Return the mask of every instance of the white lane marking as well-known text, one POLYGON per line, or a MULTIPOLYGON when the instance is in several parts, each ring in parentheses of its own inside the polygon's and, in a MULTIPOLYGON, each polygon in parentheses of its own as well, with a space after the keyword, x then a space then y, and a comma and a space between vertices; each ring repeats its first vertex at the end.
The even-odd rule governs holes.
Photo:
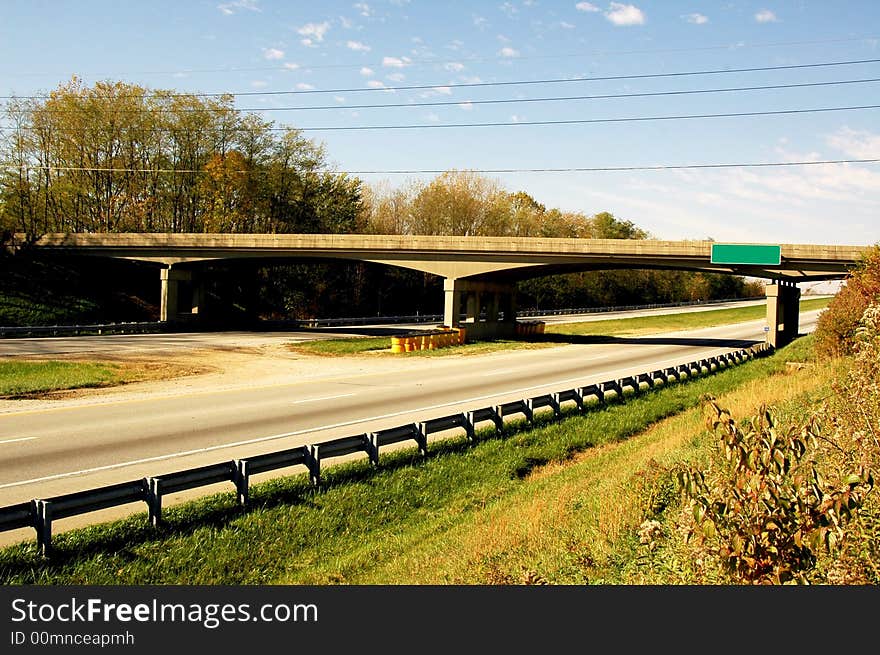
POLYGON ((337 395, 322 397, 302 399, 302 400, 293 401, 289 404, 299 404, 327 400, 349 397, 355 395, 355 393, 351 393, 339 394, 337 395))
POLYGON ((499 370, 493 371, 481 374, 480 377, 488 377, 492 376, 503 375, 522 371, 522 369, 503 369, 499 370))
POLYGON ((4 440, 0 441, 0 444, 4 444, 20 442, 25 441, 34 440, 38 438, 39 437, 26 437, 24 438, 19 438, 4 440))
MULTIPOLYGON (((99 472, 191 455, 200 454, 230 448, 340 428, 367 422, 381 420, 407 414, 422 412, 513 394, 584 380, 584 376, 580 376, 502 392, 444 403, 427 407, 403 410, 378 416, 364 418, 296 431, 185 451, 98 467, 9 483, 0 485, 0 489, 9 488, 99 472)), ((652 363, 656 367, 673 362, 681 362, 681 357, 652 363)), ((595 372, 589 377, 596 377, 604 374, 604 372, 595 372)), ((717 349, 703 350, 700 354, 716 351, 717 349)))
MULTIPOLYGON (((509 368, 500 370, 487 372, 479 375, 482 377, 487 377, 500 375, 514 373, 524 373, 526 372, 525 368, 509 368)), ((599 360, 607 359, 615 355, 613 354, 606 354, 608 355, 594 356, 589 356, 587 363, 591 364, 599 360)))

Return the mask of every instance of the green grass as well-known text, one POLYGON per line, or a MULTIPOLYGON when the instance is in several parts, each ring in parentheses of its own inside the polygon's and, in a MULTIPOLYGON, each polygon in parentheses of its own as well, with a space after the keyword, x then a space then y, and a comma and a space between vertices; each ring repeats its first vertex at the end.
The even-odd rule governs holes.
MULTIPOLYGON (((766 316, 766 306, 761 305, 675 314, 667 314, 624 319, 616 319, 579 323, 569 323, 547 326, 547 332, 566 335, 627 336, 645 335, 658 332, 694 329, 724 325, 761 319, 766 316)), ((825 308, 832 298, 815 298, 800 301, 801 312, 825 308)))
POLYGON ((19 396, 41 392, 119 384, 125 377, 119 365, 109 363, 53 361, 0 361, 0 396, 19 396))
MULTIPOLYGON (((361 461, 325 468, 325 491, 313 492, 302 474, 272 480, 252 487, 253 508, 245 514, 236 509, 231 491, 171 508, 162 513, 170 525, 157 533, 147 526, 144 513, 119 521, 60 534, 54 540, 58 553, 54 560, 42 561, 31 544, 16 545, 0 551, 0 583, 7 584, 295 584, 435 582, 509 582, 501 573, 522 557, 516 549, 460 562, 449 560, 445 569, 435 567, 431 554, 452 556, 461 550, 461 528, 480 524, 490 512, 533 493, 543 467, 565 466, 582 453, 602 453, 626 443, 659 421, 700 405, 702 394, 722 395, 787 371, 786 361, 807 359, 810 347, 801 340, 771 356, 666 388, 552 423, 538 417, 536 429, 511 427, 504 439, 481 432, 475 445, 457 437, 430 444, 430 456, 423 460, 411 449, 383 453, 379 470, 361 461)), ((551 489, 541 500, 547 510, 565 500, 551 489)), ((486 530, 496 535, 505 528, 489 521, 486 530)), ((624 501, 619 494, 605 499, 613 505, 624 501)), ((603 481, 608 474, 600 467, 593 475, 603 481)), ((547 533, 558 532, 563 526, 550 526, 547 533)))
POLYGON ((490 341, 479 341, 456 346, 399 353, 391 353, 391 337, 353 337, 346 338, 300 342, 287 345, 292 351, 307 354, 325 356, 342 356, 367 354, 373 356, 414 357, 439 357, 453 355, 480 355, 502 350, 519 349, 535 349, 558 345, 550 342, 544 343, 502 339, 490 341))

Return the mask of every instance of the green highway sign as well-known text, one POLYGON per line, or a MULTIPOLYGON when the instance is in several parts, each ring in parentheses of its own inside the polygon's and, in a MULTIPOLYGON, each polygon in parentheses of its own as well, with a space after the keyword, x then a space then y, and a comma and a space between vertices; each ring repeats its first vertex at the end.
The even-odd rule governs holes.
POLYGON ((781 264, 781 246, 777 245, 751 244, 725 244, 713 243, 711 253, 711 263, 716 264, 751 265, 771 265, 776 266, 781 264))

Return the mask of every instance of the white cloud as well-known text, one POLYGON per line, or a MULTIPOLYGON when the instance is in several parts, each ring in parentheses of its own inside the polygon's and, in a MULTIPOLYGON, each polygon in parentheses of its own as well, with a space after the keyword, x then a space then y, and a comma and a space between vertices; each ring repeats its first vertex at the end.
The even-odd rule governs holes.
POLYGON ((344 29, 351 29, 354 25, 353 21, 343 16, 339 16, 339 20, 341 25, 344 29))
POLYGON ((356 3, 352 6, 358 10, 361 16, 368 17, 372 15, 372 10, 367 3, 356 3))
POLYGON ((473 16, 473 23, 477 28, 481 30, 485 30, 488 25, 488 21, 486 18, 479 16, 473 16))
POLYGON ((509 2, 505 2, 498 8, 509 17, 513 17, 514 15, 518 13, 518 8, 513 5, 513 4, 509 2))
POLYGON ((276 48, 269 48, 263 50, 264 58, 268 60, 278 60, 283 59, 285 54, 284 51, 276 48))
POLYGON ((439 94, 444 95, 452 95, 452 89, 447 86, 441 86, 439 87, 433 87, 432 90, 439 94))
POLYGON ((498 54, 503 57, 512 58, 519 56, 519 51, 511 47, 507 46, 498 51, 498 54))
POLYGON ((371 88, 386 88, 386 86, 383 82, 376 80, 370 80, 367 82, 367 86, 371 88))
POLYGON ((383 67, 401 68, 405 67, 411 63, 411 59, 407 57, 402 57, 402 58, 386 56, 387 57, 383 57, 382 64, 383 67))
POLYGON ((296 84, 296 88, 297 90, 306 91, 315 89, 314 85, 307 83, 301 82, 296 84))
POLYGON ((261 12, 261 10, 257 5, 257 0, 235 0, 235 1, 224 3, 217 6, 217 9, 226 15, 231 15, 235 13, 239 10, 248 10, 257 12, 261 12))
POLYGON ((853 158, 864 159, 874 159, 880 157, 880 135, 864 130, 854 130, 847 127, 843 127, 833 134, 826 137, 826 143, 831 147, 853 158))
POLYGON ((604 14, 609 21, 615 25, 622 26, 640 25, 645 23, 645 17, 643 12, 635 6, 611 1, 609 9, 604 14))
POLYGON ((563 21, 562 20, 559 24, 560 27, 564 29, 574 29, 576 26, 573 24, 563 21))
POLYGON ((465 101, 467 102, 459 103, 458 105, 461 109, 466 111, 470 111, 473 109, 473 105, 471 101, 465 101))
POLYGON ((360 70, 360 74, 363 76, 368 77, 374 75, 374 70, 368 67, 362 67, 360 70))
POLYGON ((345 97, 341 96, 333 96, 334 100, 338 103, 344 103, 345 101, 345 97))
POLYGON ((692 13, 684 16, 685 20, 690 23, 700 25, 708 23, 709 19, 705 15, 698 13, 692 13))
POLYGON ((440 121, 440 117, 436 113, 430 112, 432 113, 428 113, 425 117, 425 121, 426 120, 430 122, 438 122, 440 121))
POLYGON ((585 12, 598 12, 601 10, 596 6, 589 2, 580 2, 575 5, 575 7, 578 11, 585 12))
POLYGON ((346 42, 346 47, 351 50, 359 52, 369 52, 371 49, 371 47, 361 42, 357 41, 350 40, 346 42))
POLYGON ((461 72, 465 67, 464 65, 458 62, 449 62, 444 65, 444 67, 447 71, 454 72, 461 72))
POLYGON ((516 123, 522 122, 524 119, 524 117, 515 114, 510 117, 511 122, 516 123))
POLYGON ((387 78, 395 82, 399 83, 404 81, 405 79, 405 75, 401 73, 392 73, 387 76, 387 78))
POLYGON ((300 65, 296 63, 292 62, 288 62, 284 64, 284 68, 288 69, 289 70, 296 70, 300 68, 300 65))
POLYGON ((330 28, 330 23, 325 21, 321 23, 308 23, 297 29, 297 33, 304 37, 301 41, 302 45, 310 46, 323 41, 325 35, 330 28))
POLYGON ((777 22, 778 19, 773 11, 766 9, 762 9, 755 14, 754 18, 757 22, 762 23, 777 22))

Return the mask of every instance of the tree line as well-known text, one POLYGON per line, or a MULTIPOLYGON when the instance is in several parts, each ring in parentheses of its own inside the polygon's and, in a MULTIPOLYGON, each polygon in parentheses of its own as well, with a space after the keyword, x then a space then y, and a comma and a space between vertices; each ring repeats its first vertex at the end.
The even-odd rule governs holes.
MULTIPOLYGON (((524 191, 509 192, 496 180, 471 171, 450 170, 427 181, 373 184, 331 168, 325 147, 303 136, 302 131, 236 110, 233 95, 195 96, 120 82, 98 82, 89 87, 75 77, 44 96, 9 100, 5 108, 6 126, 0 145, 0 228, 4 233, 93 232, 352 233, 382 234, 643 239, 652 236, 634 224, 606 212, 591 214, 548 208, 524 191)), ((317 315, 366 315, 439 311, 440 281, 422 273, 355 263, 313 265, 291 264, 215 272, 216 298, 224 298, 228 311, 234 307, 265 316, 299 318, 317 315)), ((519 284, 520 306, 561 307, 661 302, 758 295, 761 286, 732 276, 666 271, 610 271, 551 276, 519 284)))

